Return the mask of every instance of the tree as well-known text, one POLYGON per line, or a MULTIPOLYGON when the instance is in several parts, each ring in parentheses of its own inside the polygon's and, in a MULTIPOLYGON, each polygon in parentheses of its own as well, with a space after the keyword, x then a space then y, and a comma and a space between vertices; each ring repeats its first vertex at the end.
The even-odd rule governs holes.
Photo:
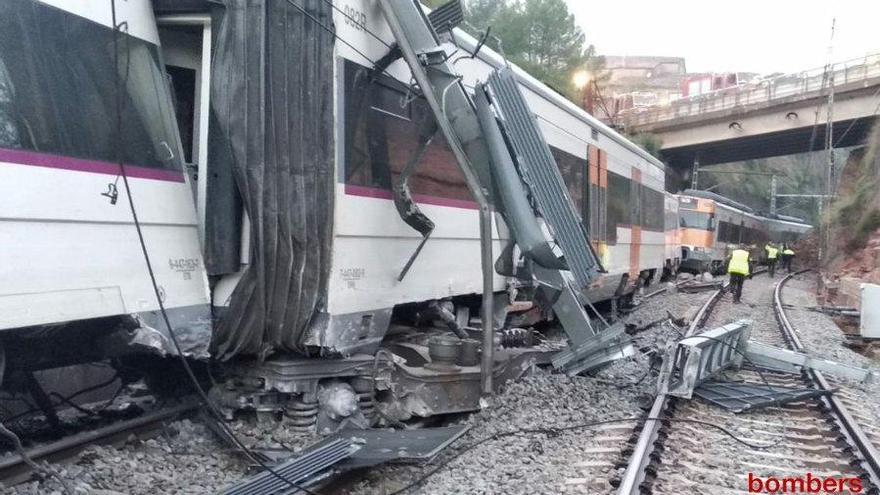
POLYGON ((577 25, 564 0, 468 0, 466 21, 481 31, 491 27, 492 35, 500 39, 501 45, 493 47, 501 50, 508 58, 538 79, 573 99, 577 99, 578 90, 573 86, 572 77, 576 71, 586 69, 598 73, 601 59, 595 56, 594 46, 585 44, 585 35, 577 25))

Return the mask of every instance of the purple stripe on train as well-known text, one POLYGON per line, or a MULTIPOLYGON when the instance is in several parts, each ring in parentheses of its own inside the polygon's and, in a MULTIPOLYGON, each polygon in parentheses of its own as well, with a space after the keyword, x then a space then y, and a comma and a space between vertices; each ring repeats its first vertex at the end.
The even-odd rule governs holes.
MULTIPOLYGON (((76 171, 112 175, 116 175, 120 172, 118 164, 104 161, 84 159, 16 149, 0 148, 0 162, 76 171)), ((133 178, 147 179, 183 183, 184 179, 183 173, 179 171, 151 168, 125 164, 126 176, 133 178)))

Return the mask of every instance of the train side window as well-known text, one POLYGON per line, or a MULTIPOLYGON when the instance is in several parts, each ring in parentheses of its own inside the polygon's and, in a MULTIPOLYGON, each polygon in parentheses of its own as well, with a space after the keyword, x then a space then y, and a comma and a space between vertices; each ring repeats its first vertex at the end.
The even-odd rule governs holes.
POLYGON ((25 123, 20 118, 16 106, 15 88, 4 63, 0 55, 0 147, 15 148, 21 148, 25 146, 23 139, 27 136, 25 123))
POLYGON ((661 232, 664 230, 664 198, 662 193, 641 184, 641 225, 643 229, 652 231, 661 232))
POLYGON ((17 147, 30 151, 112 162, 116 161, 116 83, 122 91, 123 126, 122 131, 122 159, 129 164, 147 167, 180 170, 178 138, 174 130, 174 116, 166 88, 164 73, 159 63, 158 46, 124 33, 118 33, 119 67, 115 67, 115 55, 112 50, 114 31, 110 28, 33 0, 4 0, 0 5, 0 55, 8 77, 6 83, 14 102, 18 132, 17 147))
POLYGON ((556 161, 565 184, 573 201, 575 208, 583 220, 584 212, 584 201, 585 175, 587 167, 587 161, 579 158, 558 148, 551 147, 551 151, 556 161))
MULTIPOLYGON (((417 148, 420 138, 431 133, 436 126, 430 109, 423 98, 414 98, 402 83, 384 75, 373 75, 369 69, 345 60, 345 184, 365 186, 389 190, 417 148)), ((442 133, 437 132, 423 156, 415 174, 408 180, 413 194, 459 200, 472 200, 464 178, 442 133)))
POLYGON ((629 227, 632 223, 630 204, 631 200, 631 180, 613 172, 608 171, 608 187, 607 232, 609 245, 617 242, 617 227, 629 227))

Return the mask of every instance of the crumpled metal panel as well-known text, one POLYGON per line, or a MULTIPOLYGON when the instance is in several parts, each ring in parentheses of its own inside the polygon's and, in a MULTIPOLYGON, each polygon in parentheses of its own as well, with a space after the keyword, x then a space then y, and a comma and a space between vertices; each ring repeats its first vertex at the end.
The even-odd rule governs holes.
POLYGON ((218 8, 214 14, 215 44, 212 64, 211 133, 224 139, 224 143, 212 142, 212 149, 225 152, 233 164, 233 174, 251 223, 251 261, 232 295, 230 305, 216 329, 211 347, 214 355, 224 360, 240 354, 265 356, 276 351, 302 351, 302 338, 311 320, 325 306, 331 253, 334 191, 333 68, 334 37, 302 12, 300 8, 325 25, 332 25, 331 5, 323 0, 270 1, 266 0, 222 0, 223 8, 218 8))
POLYGON ((585 228, 575 209, 558 167, 533 115, 519 90, 515 76, 509 67, 492 73, 486 84, 493 98, 493 103, 499 111, 501 123, 515 156, 520 174, 539 210, 559 245, 579 287, 586 288, 602 269, 598 257, 592 247, 585 228))
POLYGON ((670 347, 663 362, 658 380, 660 387, 659 392, 685 398, 691 398, 695 388, 700 384, 713 378, 725 369, 742 366, 743 358, 743 349, 748 340, 751 320, 739 320, 733 323, 682 339, 676 344, 670 347))
POLYGON ((806 388, 798 388, 779 386, 771 386, 761 383, 717 381, 710 381, 700 384, 693 392, 694 396, 724 408, 735 413, 739 413, 773 405, 778 405, 828 394, 828 391, 806 388))
POLYGON ((407 430, 378 429, 360 430, 346 430, 329 438, 339 438, 352 437, 363 443, 360 449, 338 465, 343 469, 352 469, 373 466, 384 463, 423 463, 430 462, 443 450, 463 435, 471 428, 468 424, 448 427, 422 428, 407 430))

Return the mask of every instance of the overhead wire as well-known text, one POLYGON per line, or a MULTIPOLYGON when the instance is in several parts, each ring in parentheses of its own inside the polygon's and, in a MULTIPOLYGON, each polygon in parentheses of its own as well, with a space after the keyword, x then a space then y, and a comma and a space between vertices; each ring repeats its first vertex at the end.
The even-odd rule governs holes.
MULTIPOLYGON (((337 40, 345 45, 368 62, 370 63, 372 69, 378 67, 377 62, 357 48, 351 43, 339 36, 335 31, 335 29, 323 23, 312 14, 302 7, 296 4, 294 0, 283 0, 299 11, 309 19, 330 34, 337 40)), ((365 27, 362 28, 374 37, 381 40, 380 38, 365 27)), ((386 69, 381 69, 381 72, 395 79, 386 69)), ((390 50, 391 46, 382 41, 390 50)), ((326 2, 328 0, 322 0, 326 2)))
POLYGON ((199 382, 181 347, 167 313, 145 240, 130 186, 125 165, 122 156, 122 131, 123 127, 121 89, 118 69, 119 65, 118 36, 120 32, 116 14, 116 0, 110 0, 113 31, 114 62, 117 68, 114 72, 114 78, 116 106, 116 160, 123 183, 136 232, 156 300, 158 304, 161 316, 181 364, 189 380, 205 406, 219 425, 228 435, 237 448, 251 460, 278 479, 289 485, 293 489, 304 492, 310 495, 316 495, 316 493, 290 480, 276 471, 256 455, 237 437, 233 431, 225 422, 221 413, 199 382))

